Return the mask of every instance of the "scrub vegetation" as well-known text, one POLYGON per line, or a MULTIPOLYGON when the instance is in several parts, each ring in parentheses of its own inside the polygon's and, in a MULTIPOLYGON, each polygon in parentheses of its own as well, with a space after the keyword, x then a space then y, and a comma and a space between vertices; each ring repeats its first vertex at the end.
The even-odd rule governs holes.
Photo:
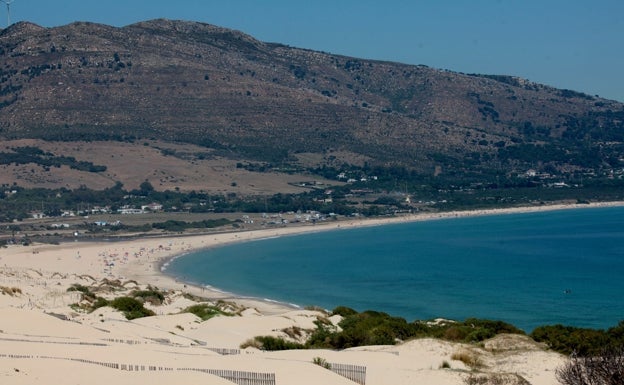
MULTIPOLYGON (((325 319, 320 318, 315 322, 316 326, 305 343, 291 342, 279 337, 267 336, 256 337, 254 342, 248 341, 245 346, 254 346, 266 350, 300 349, 311 348, 343 349, 368 345, 391 345, 415 338, 435 338, 453 342, 470 343, 480 343, 499 334, 516 334, 525 335, 525 332, 508 323, 501 321, 470 318, 460 322, 444 320, 408 322, 404 319, 381 312, 371 311, 358 312, 347 307, 341 306, 332 311, 330 315, 339 315, 343 317, 337 328, 325 319)), ((613 349, 624 346, 624 320, 616 326, 605 330, 588 329, 558 325, 537 327, 529 336, 537 342, 544 343, 548 348, 566 355, 574 354, 585 356, 595 356, 601 354, 607 345, 613 349)))

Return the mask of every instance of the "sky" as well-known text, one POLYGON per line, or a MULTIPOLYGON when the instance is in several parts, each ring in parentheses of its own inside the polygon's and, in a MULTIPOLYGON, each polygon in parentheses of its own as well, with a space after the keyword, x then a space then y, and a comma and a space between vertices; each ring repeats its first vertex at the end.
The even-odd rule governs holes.
MULTIPOLYGON (((511 75, 559 88, 568 89, 624 102, 624 0, 336 0, 57 0, 0 0, 9 1, 11 22, 30 21, 45 27, 64 25, 76 21, 96 22, 119 27, 141 21, 160 18, 203 22, 241 31, 259 40, 360 58, 392 61, 468 73, 511 75)), ((5 4, 0 5, 0 26, 7 26, 7 12, 5 4)))

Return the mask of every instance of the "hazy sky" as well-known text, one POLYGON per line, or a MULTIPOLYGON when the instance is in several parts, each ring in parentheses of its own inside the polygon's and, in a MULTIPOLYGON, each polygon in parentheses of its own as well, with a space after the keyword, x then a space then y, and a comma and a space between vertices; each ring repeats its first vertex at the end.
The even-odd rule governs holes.
MULTIPOLYGON (((26 20, 48 27, 62 25, 75 21, 88 21, 121 26, 148 19, 163 18, 199 21, 239 30, 261 40, 356 57, 394 61, 468 73, 515 75, 559 88, 566 88, 624 102, 624 0, 356 0, 122 0, 12 0, 11 22, 26 20)), ((6 26, 6 7, 0 3, 0 26, 6 26)))

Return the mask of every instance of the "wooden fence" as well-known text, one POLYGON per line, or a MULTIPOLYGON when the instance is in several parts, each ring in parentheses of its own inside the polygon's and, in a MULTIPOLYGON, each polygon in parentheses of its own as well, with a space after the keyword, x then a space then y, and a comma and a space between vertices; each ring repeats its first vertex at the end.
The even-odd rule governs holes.
POLYGON ((363 385, 365 385, 366 381, 366 367, 364 366, 350 365, 346 364, 330 363, 330 370, 337 374, 357 383, 363 385))
POLYGON ((240 385, 276 385, 275 374, 273 373, 267 373, 249 372, 228 370, 208 369, 188 368, 179 369, 177 370, 197 371, 206 373, 220 377, 240 385))
POLYGON ((212 351, 221 355, 239 355, 240 353, 240 349, 217 348, 204 348, 211 351, 212 351))
POLYGON ((10 354, 0 354, 0 358, 25 359, 47 359, 64 360, 106 367, 112 369, 124 371, 193 371, 200 372, 220 377, 239 385, 276 385, 275 373, 264 373, 228 370, 195 368, 176 368, 150 365, 124 364, 109 362, 103 362, 85 359, 36 355, 10 354))

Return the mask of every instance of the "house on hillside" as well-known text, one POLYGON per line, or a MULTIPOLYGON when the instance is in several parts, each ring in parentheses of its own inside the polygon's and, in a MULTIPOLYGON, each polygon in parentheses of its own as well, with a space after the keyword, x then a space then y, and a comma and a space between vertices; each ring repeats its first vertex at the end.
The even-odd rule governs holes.
POLYGON ((161 211, 163 208, 162 204, 157 203, 153 202, 154 203, 149 203, 151 204, 141 206, 141 210, 146 211, 153 211, 151 212, 157 211, 161 211))
POLYGON ((145 211, 141 209, 137 209, 128 207, 124 207, 117 210, 118 213, 126 215, 127 214, 141 214, 145 213, 145 211))
POLYGON ((41 219, 47 216, 41 211, 32 211, 30 214, 33 219, 41 219))
POLYGON ((55 229, 61 229, 68 228, 71 226, 67 223, 55 223, 50 225, 50 228, 55 229))

